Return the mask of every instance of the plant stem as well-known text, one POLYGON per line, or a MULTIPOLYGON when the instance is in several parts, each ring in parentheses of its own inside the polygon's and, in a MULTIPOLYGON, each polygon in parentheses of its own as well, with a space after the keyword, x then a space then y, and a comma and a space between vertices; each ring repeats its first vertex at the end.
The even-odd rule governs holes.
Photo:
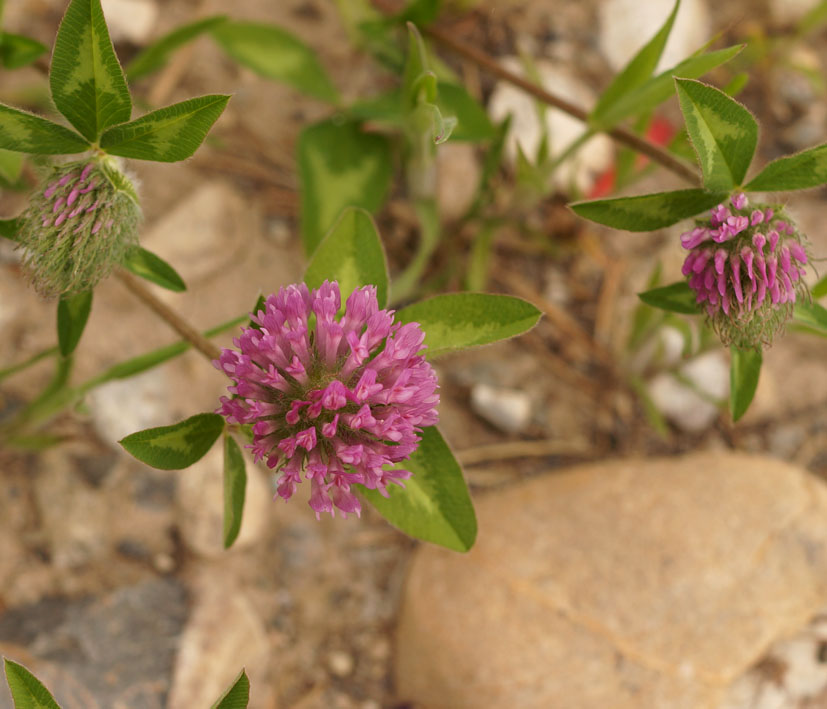
POLYGON ((123 269, 119 269, 115 275, 126 287, 182 337, 190 343, 210 361, 220 358, 220 350, 179 315, 156 297, 142 281, 123 269))
MULTIPOLYGON (((510 71, 499 64, 491 56, 480 50, 457 40, 449 33, 435 26, 424 28, 423 32, 445 47, 475 63, 493 75, 518 87, 544 103, 556 108, 587 124, 589 120, 589 114, 585 109, 549 92, 532 82, 510 71)), ((700 185, 700 177, 694 169, 662 148, 621 127, 616 127, 605 131, 610 137, 644 155, 668 169, 683 179, 696 185, 700 185)))

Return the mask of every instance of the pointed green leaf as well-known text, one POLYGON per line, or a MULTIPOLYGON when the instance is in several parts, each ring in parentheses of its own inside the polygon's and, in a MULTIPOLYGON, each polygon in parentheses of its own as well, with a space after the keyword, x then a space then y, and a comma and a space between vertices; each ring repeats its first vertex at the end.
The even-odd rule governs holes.
POLYGON ((641 301, 655 308, 667 311, 693 315, 701 312, 697 303, 697 295, 690 287, 686 281, 680 281, 669 285, 649 290, 638 294, 641 301))
POLYGON ((151 112, 134 121, 111 128, 104 133, 100 142, 101 148, 112 154, 130 158, 163 162, 173 162, 183 160, 193 155, 203 141, 212 126, 224 110, 231 96, 225 95, 208 95, 187 100, 151 112))
POLYGON ((211 709, 246 709, 249 701, 249 681, 244 670, 242 670, 228 690, 212 705, 211 709))
POLYGON ((671 97, 674 92, 674 77, 698 78, 714 68, 730 60, 744 49, 744 45, 737 45, 727 48, 691 57, 664 72, 650 79, 637 88, 621 96, 603 115, 599 127, 606 130, 629 116, 640 115, 650 111, 671 97))
POLYGON ((622 97, 645 83, 655 70, 672 29, 675 18, 680 5, 680 0, 676 0, 673 9, 660 29, 638 52, 602 93, 595 107, 589 117, 590 122, 594 125, 600 125, 602 118, 618 101, 622 97))
POLYGON ((221 15, 204 18, 177 28, 147 47, 136 56, 126 67, 126 76, 131 82, 163 68, 172 53, 201 35, 213 29, 226 21, 226 16, 221 15))
POLYGON ((95 142, 107 127, 130 120, 132 105, 124 75, 113 48, 99 0, 72 0, 61 23, 55 43, 50 72, 50 87, 55 106, 84 137, 95 142))
POLYGON ((37 40, 25 36, 4 32, 0 38, 0 61, 6 69, 17 69, 32 63, 47 51, 47 47, 37 40))
POLYGON ((73 131, 33 114, 0 104, 0 148, 21 152, 50 155, 79 153, 90 149, 90 143, 73 131))
POLYGON ((131 434, 120 441, 125 450, 139 460, 155 468, 167 470, 176 470, 188 467, 202 458, 212 446, 224 429, 224 421, 221 415, 203 412, 173 425, 148 429, 131 434))
POLYGON ((766 165, 762 171, 744 187, 746 191, 786 191, 813 188, 827 183, 827 143, 789 156, 780 158, 766 165))
POLYGON ((677 78, 675 82, 679 100, 688 132, 703 172, 705 187, 710 190, 730 190, 741 184, 754 154, 758 138, 758 124, 750 112, 742 105, 720 90, 697 81, 677 78))
MULTIPOLYGON (((811 289, 811 295, 813 299, 820 299, 827 295, 827 276, 823 276, 811 289)), ((0 234, 2 234, 1 230, 0 234)))
POLYGON ((327 102, 334 103, 338 102, 338 94, 314 51, 293 35, 280 27, 252 22, 225 22, 211 29, 211 33, 218 43, 230 57, 264 77, 282 81, 307 94, 327 102))
POLYGON ((408 53, 405 66, 403 82, 403 95, 405 104, 409 110, 417 105, 421 97, 426 101, 434 101, 436 97, 437 86, 436 75, 428 69, 428 57, 422 37, 414 24, 407 22, 408 36, 408 53))
POLYGON ((237 442, 227 433, 224 440, 224 467, 223 471, 224 501, 223 536, 225 549, 231 547, 238 535, 242 521, 247 479, 245 461, 237 442))
POLYGON ((7 680, 16 709, 61 709, 50 693, 36 677, 23 666, 4 657, 5 671, 7 680))
POLYGON ((61 354, 65 357, 72 353, 76 347, 81 337, 90 313, 92 302, 92 291, 87 291, 71 296, 61 297, 58 303, 57 318, 58 341, 61 354))
POLYGON ((478 142, 492 139, 496 135, 496 130, 484 108, 473 98, 462 85, 445 82, 438 82, 436 103, 444 115, 456 117, 456 125, 450 136, 452 140, 478 142))
POLYGON ((541 312, 529 302, 512 296, 475 293, 456 293, 435 296, 403 308, 397 312, 396 319, 402 323, 417 322, 425 334, 426 356, 432 358, 445 353, 491 343, 523 334, 535 326, 541 316, 541 312))
POLYGON ((569 205, 574 212, 582 217, 610 227, 638 232, 649 231, 669 226, 712 207, 726 199, 728 194, 723 192, 714 193, 699 189, 683 190, 630 197, 578 202, 569 205))
POLYGON ((390 144, 384 136, 365 133, 357 122, 342 122, 331 119, 310 126, 301 133, 298 146, 298 159, 301 182, 301 231, 306 253, 312 254, 325 234, 329 230, 344 208, 350 206, 361 207, 373 213, 383 204, 390 185, 392 170, 390 144))
POLYGON ((318 288, 325 280, 338 281, 343 300, 342 305, 352 291, 360 286, 373 285, 377 287, 377 296, 380 308, 386 307, 388 294, 388 275, 385 253, 372 217, 363 208, 346 208, 314 253, 305 274, 304 281, 311 288, 318 288))
POLYGON ((134 274, 174 292, 182 292, 186 290, 186 285, 180 276, 171 265, 153 253, 141 247, 137 247, 129 255, 123 265, 134 274))
POLYGON ((413 473, 412 477, 404 481, 405 488, 392 485, 388 488, 389 497, 385 498, 375 490, 362 489, 362 494, 388 522, 410 536, 465 553, 471 548, 476 538, 477 526, 474 510, 461 469, 452 452, 436 427, 430 427, 423 430, 420 445, 409 459, 398 466, 413 473))
POLYGON ((795 305, 794 309, 793 322, 804 326, 815 333, 827 336, 827 309, 817 303, 809 303, 803 302, 795 305))
POLYGON ((762 354, 760 350, 742 350, 732 347, 731 352, 730 381, 730 409, 733 421, 738 421, 746 412, 754 397, 759 378, 762 361, 762 354))

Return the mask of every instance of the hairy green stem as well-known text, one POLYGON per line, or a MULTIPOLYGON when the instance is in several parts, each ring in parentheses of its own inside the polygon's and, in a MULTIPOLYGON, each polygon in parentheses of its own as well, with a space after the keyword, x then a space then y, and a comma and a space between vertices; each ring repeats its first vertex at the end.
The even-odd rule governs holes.
MULTIPOLYGON (((64 409, 76 404, 90 391, 110 381, 131 377, 164 363, 186 352, 193 344, 187 340, 181 340, 113 365, 99 374, 74 387, 65 387, 71 364, 71 358, 61 358, 58 371, 53 380, 44 392, 21 411, 12 421, 0 428, 0 434, 8 440, 17 436, 21 431, 44 422, 64 409)), ((201 337, 206 338, 213 337, 246 322, 250 317, 246 314, 232 319, 205 331, 201 337)))

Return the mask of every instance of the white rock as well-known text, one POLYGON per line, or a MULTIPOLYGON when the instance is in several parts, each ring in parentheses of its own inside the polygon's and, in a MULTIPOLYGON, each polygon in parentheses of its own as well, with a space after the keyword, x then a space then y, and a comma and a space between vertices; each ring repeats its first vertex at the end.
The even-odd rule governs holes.
POLYGON ((803 18, 805 14, 819 4, 819 0, 769 0, 769 8, 774 21, 780 24, 794 24, 803 18))
POLYGON ((495 426, 509 433, 517 433, 525 429, 531 419, 533 406, 528 394, 519 390, 493 386, 481 383, 474 386, 471 393, 471 401, 472 409, 483 418, 495 426))
MULTIPOLYGON (((606 0, 600 4, 600 46, 610 65, 616 72, 622 69, 644 44, 656 34, 674 7, 674 0, 649 0, 645 3, 638 0, 606 0)), ((709 14, 705 0, 683 0, 657 69, 663 71, 686 59, 709 39, 710 30, 709 14)))
POLYGON ((821 703, 806 703, 824 699, 827 688, 827 664, 819 660, 823 644, 827 638, 827 628, 823 628, 823 622, 816 621, 792 638, 781 641, 772 646, 763 659, 733 685, 722 709, 783 709, 787 707, 822 706, 821 703))
POLYGON ((95 428, 103 440, 115 446, 120 439, 132 433, 151 427, 171 424, 169 397, 169 382, 165 370, 156 368, 128 379, 111 381, 92 391, 87 398, 95 428))
MULTIPOLYGON (((534 163, 542 138, 542 128, 535 99, 516 87, 504 82, 498 82, 492 94, 487 108, 493 121, 499 122, 511 114, 512 120, 505 146, 506 155, 512 163, 516 160, 518 144, 527 157, 534 163)), ((612 161, 613 147, 610 139, 604 135, 598 135, 587 142, 557 168, 552 178, 555 186, 561 189, 568 189, 573 183, 581 193, 588 193, 596 176, 608 168, 612 161)), ((538 60, 534 65, 543 87, 559 96, 588 109, 592 106, 595 97, 588 87, 561 67, 544 60, 538 60)), ((556 109, 546 108, 545 121, 550 144, 550 153, 552 157, 558 156, 585 131, 582 122, 556 109)), ((525 75, 519 59, 507 56, 501 63, 508 69, 520 75, 525 75)))
POLYGON ((664 416, 682 430, 689 432, 700 432, 709 426, 718 416, 719 408, 713 401, 724 401, 728 395, 729 385, 729 368, 724 356, 720 351, 713 351, 692 359, 680 369, 680 373, 692 383, 692 387, 688 386, 669 373, 662 373, 654 377, 648 384, 649 395, 657 408, 664 416))
POLYGON ((149 39, 158 17, 159 11, 157 6, 153 0, 102 0, 102 7, 113 42, 124 39, 137 44, 144 44, 149 39))

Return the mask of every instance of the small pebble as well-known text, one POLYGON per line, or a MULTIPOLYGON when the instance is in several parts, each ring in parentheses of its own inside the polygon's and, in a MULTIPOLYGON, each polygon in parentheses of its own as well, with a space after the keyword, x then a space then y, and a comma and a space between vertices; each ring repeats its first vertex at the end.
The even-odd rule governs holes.
POLYGON ((354 660, 351 655, 343 651, 332 651, 328 657, 328 666, 331 672, 334 676, 342 678, 351 674, 354 668, 354 660))
POLYGON ((519 390, 491 386, 487 384, 477 384, 472 388, 471 397, 471 406, 475 412, 490 423, 508 433, 518 433, 525 429, 529 423, 532 415, 532 404, 528 394, 519 390))

